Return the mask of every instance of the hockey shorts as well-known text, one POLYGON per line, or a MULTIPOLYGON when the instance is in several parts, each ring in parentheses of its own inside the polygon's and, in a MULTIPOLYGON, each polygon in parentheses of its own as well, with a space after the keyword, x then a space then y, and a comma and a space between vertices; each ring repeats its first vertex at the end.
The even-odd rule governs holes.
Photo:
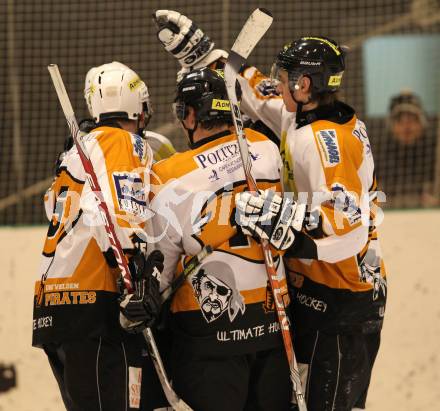
POLYGON ((172 368, 173 382, 176 393, 190 405, 194 410, 201 411, 288 411, 292 393, 292 388, 289 376, 289 369, 284 348, 282 347, 244 355, 221 357, 207 357, 201 358, 197 356, 180 355, 177 349, 173 354, 172 368))
POLYGON ((350 411, 354 408, 364 409, 373 366, 380 344, 380 330, 373 333, 335 334, 326 334, 321 331, 315 331, 295 339, 295 349, 305 392, 308 411, 350 411))

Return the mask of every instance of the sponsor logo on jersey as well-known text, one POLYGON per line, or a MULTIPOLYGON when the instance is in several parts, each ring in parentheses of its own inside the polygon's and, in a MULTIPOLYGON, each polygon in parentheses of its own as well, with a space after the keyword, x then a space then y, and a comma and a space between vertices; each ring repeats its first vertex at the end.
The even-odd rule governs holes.
POLYGON ((365 154, 370 157, 372 156, 371 149, 371 144, 370 144, 365 124, 357 118, 355 127, 352 133, 355 137, 359 139, 359 141, 363 144, 364 148, 365 154))
POLYGON ((212 182, 216 181, 220 179, 218 176, 218 174, 216 170, 213 170, 211 174, 208 177, 208 179, 212 182))
MULTIPOLYGON (((235 160, 240 160, 240 154, 239 147, 237 141, 232 143, 228 143, 226 144, 208 151, 206 151, 193 157, 198 167, 204 169, 211 166, 221 165, 223 166, 217 170, 221 172, 225 170, 229 173, 232 172, 229 168, 232 167, 232 163, 228 163, 229 160, 234 159, 234 166, 236 164, 235 160)), ((262 156, 258 153, 249 152, 252 161, 257 161, 262 156)))
POLYGON ((142 180, 139 174, 135 173, 121 173, 115 172, 113 175, 114 184, 119 207, 121 210, 136 215, 144 215, 147 209, 145 188, 142 180))
POLYGON ((129 399, 129 404, 130 408, 140 409, 141 392, 142 372, 142 368, 134 367, 129 366, 129 379, 128 383, 129 399))
POLYGON ((230 103, 229 100, 213 99, 211 108, 214 109, 224 111, 231 111, 230 107, 230 103))
POLYGON ((336 131, 334 130, 321 130, 316 133, 316 135, 324 167, 333 167, 340 163, 340 153, 336 131))
POLYGON ((145 140, 140 136, 136 134, 131 134, 133 142, 133 145, 134 149, 133 154, 138 156, 141 161, 145 160, 146 153, 145 146, 145 140))
POLYGON ((235 157, 235 156, 239 155, 239 150, 238 143, 234 142, 221 146, 209 151, 204 152, 195 156, 194 159, 200 168, 204 169, 209 166, 213 166, 221 163, 235 157))

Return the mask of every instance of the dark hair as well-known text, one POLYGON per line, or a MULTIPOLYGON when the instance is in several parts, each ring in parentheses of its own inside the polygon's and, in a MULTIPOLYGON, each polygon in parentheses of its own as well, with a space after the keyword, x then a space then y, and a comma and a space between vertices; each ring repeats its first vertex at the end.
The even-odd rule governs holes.
POLYGON ((329 105, 333 104, 338 100, 339 94, 338 92, 332 92, 314 93, 312 90, 312 95, 311 97, 313 102, 315 102, 320 106, 329 105))
POLYGON ((205 129, 209 130, 227 125, 228 127, 233 125, 233 121, 232 118, 228 118, 222 117, 224 118, 214 119, 204 120, 200 121, 201 126, 205 129))

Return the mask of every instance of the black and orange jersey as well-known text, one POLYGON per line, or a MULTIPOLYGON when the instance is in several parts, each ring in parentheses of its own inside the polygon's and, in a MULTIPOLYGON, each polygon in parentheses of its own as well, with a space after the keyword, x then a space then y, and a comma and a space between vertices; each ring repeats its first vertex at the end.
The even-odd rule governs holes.
MULTIPOLYGON (((155 194, 150 206, 157 214, 153 217, 152 225, 157 247, 165 254, 165 268, 162 274, 161 288, 165 288, 181 271, 188 258, 196 254, 206 245, 211 245, 214 250, 174 295, 171 305, 173 329, 183 338, 191 342, 192 349, 206 352, 227 353, 248 352, 282 344, 271 293, 269 289, 263 254, 260 245, 236 229, 234 194, 247 188, 236 136, 227 131, 207 138, 196 144, 192 150, 177 154, 153 166, 151 192, 155 194)), ((280 191, 280 174, 281 160, 277 146, 260 133, 246 128, 246 134, 253 163, 253 174, 259 188, 280 191)), ((273 254, 285 297, 287 293, 283 262, 277 252, 273 254)))
MULTIPOLYGON (((98 210, 95 196, 88 182, 76 148, 74 146, 65 156, 58 170, 58 174, 51 188, 46 194, 46 209, 53 209, 43 250, 42 260, 35 288, 33 334, 33 344, 37 345, 86 335, 119 336, 117 297, 119 293, 117 285, 119 270, 106 255, 111 255, 110 244, 98 210)), ((124 250, 133 250, 135 241, 142 237, 143 226, 147 210, 149 176, 151 167, 152 155, 145 139, 118 128, 100 127, 85 136, 84 140, 115 227, 116 233, 124 250)))
POLYGON ((294 193, 299 200, 307 203, 310 216, 303 233, 302 241, 298 240, 295 252, 286 254, 286 265, 297 291, 294 310, 296 322, 302 321, 302 327, 333 328, 343 324, 359 322, 383 316, 386 288, 385 269, 375 224, 377 190, 372 152, 365 125, 356 115, 353 109, 339 101, 331 108, 317 109, 298 119, 295 114, 287 111, 282 99, 278 96, 265 92, 265 88, 271 81, 254 67, 250 67, 241 75, 240 82, 243 91, 241 109, 254 120, 259 119, 272 128, 281 140, 280 150, 283 161, 283 181, 285 191, 294 193), (300 244, 309 245, 301 250, 300 244))

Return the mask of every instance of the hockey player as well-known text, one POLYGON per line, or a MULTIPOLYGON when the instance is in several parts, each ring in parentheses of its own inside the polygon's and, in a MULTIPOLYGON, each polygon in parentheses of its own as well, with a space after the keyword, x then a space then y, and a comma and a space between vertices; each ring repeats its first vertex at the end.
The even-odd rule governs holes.
MULTIPOLYGON (((257 238, 266 237, 273 245, 287 250, 286 261, 291 279, 294 298, 294 326, 295 348, 298 360, 302 365, 302 378, 306 383, 306 397, 309 410, 333 410, 348 411, 355 408, 364 409, 373 364, 378 350, 386 297, 385 271, 374 221, 376 186, 372 153, 364 123, 358 119, 352 108, 338 100, 336 93, 340 87, 345 64, 345 51, 331 39, 310 36, 302 38, 286 46, 277 57, 272 78, 265 76, 254 67, 243 68, 242 75, 239 79, 242 91, 241 109, 254 120, 260 119, 274 131, 281 143, 281 152, 284 162, 284 179, 287 190, 302 194, 302 199, 308 203, 309 215, 301 232, 294 232, 289 223, 294 217, 295 203, 266 191, 255 198, 248 193, 239 194, 237 202, 238 210, 242 217, 239 221, 245 231, 257 238)), ((193 32, 198 28, 193 24, 193 32)))
POLYGON ((41 277, 35 286, 33 333, 33 345, 44 349, 60 389, 65 406, 68 411, 141 409, 140 399, 144 342, 143 337, 136 333, 153 323, 159 313, 160 304, 159 283, 152 273, 163 268, 163 255, 157 250, 146 258, 136 246, 143 233, 142 222, 146 216, 149 178, 153 154, 144 139, 135 133, 144 126, 145 118, 149 116, 148 93, 146 85, 135 72, 125 66, 109 64, 98 69, 91 80, 90 105, 96 126, 84 139, 89 154, 106 203, 109 208, 118 238, 130 262, 135 292, 121 295, 118 284, 119 270, 97 208, 95 196, 92 192, 75 146, 65 154, 57 171, 57 177, 47 198, 51 205, 52 213, 45 243, 40 271, 41 277))
MULTIPOLYGON (((144 126, 142 130, 138 130, 138 134, 145 138, 153 153, 154 161, 158 161, 169 157, 176 152, 171 142, 167 137, 155 132, 147 130, 147 126, 153 112, 152 105, 148 99, 148 115, 144 120, 144 126)), ((86 101, 89 113, 93 118, 91 103, 91 92, 93 89, 92 80, 97 72, 102 71, 107 66, 124 68, 126 66, 122 63, 115 61, 111 63, 96 67, 91 68, 86 75, 84 91, 84 97, 86 101)))
MULTIPOLYGON (((173 345, 171 359, 171 374, 175 390, 193 409, 201 411, 288 410, 291 394, 288 366, 270 291, 261 248, 252 238, 246 237, 236 228, 234 194, 245 189, 246 184, 222 72, 204 68, 187 73, 178 85, 174 111, 188 138, 190 149, 153 165, 152 190, 154 197, 150 207, 158 213, 151 220, 158 246, 165 256, 165 266, 162 276, 161 288, 165 288, 182 269, 189 257, 196 254, 206 245, 211 245, 214 250, 203 262, 198 271, 189 278, 176 293, 171 304, 170 327, 173 333, 173 345)), ((276 145, 264 136, 252 130, 246 130, 254 163, 255 177, 259 188, 279 191, 281 159, 276 145)), ((275 252, 273 256, 279 275, 284 277, 284 268, 279 254, 275 252)), ((284 278, 282 288, 287 303, 286 282, 284 278)))
POLYGON ((376 183, 372 153, 364 123, 358 119, 353 108, 338 100, 336 93, 340 87, 345 66, 345 51, 333 40, 320 37, 303 37, 287 45, 279 54, 273 68, 273 77, 278 81, 283 100, 268 99, 256 105, 255 90, 248 86, 263 80, 255 68, 247 69, 241 82, 251 117, 257 115, 264 119, 269 118, 281 133, 286 177, 292 187, 307 198, 310 213, 302 232, 295 232, 291 226, 295 205, 288 197, 282 198, 267 191, 254 198, 246 192, 237 199, 237 207, 242 215, 241 224, 245 232, 258 238, 266 238, 275 246, 287 250, 285 255, 294 293, 294 313, 295 347, 299 362, 305 364, 306 396, 309 410, 341 410, 364 409, 373 364, 379 347, 386 297, 385 270, 374 220, 375 216, 376 183))

